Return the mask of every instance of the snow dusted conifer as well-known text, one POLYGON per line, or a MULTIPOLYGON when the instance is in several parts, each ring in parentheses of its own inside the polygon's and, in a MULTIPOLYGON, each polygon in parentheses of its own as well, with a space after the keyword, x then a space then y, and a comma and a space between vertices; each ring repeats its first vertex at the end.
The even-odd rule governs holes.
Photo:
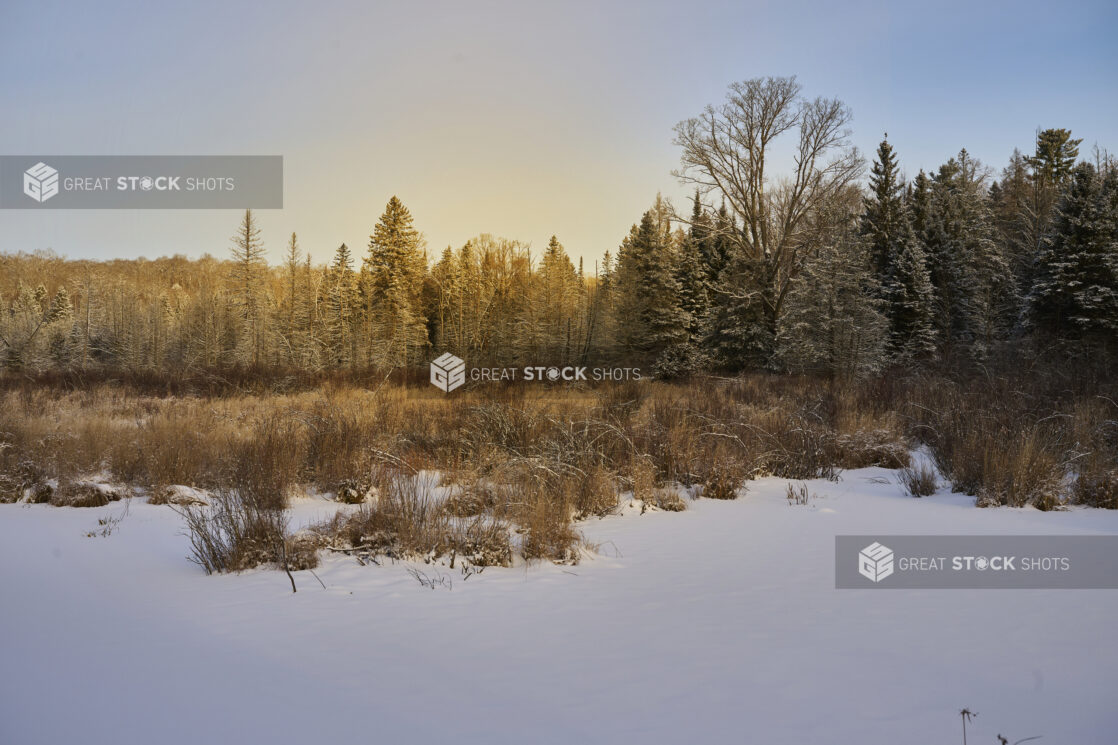
POLYGON ((1118 341, 1118 179, 1113 172, 1104 181, 1090 163, 1076 167, 1056 210, 1052 234, 1046 238, 1035 261, 1032 286, 1027 303, 1028 320, 1033 328, 1056 338, 1093 341, 1113 348, 1118 341))
POLYGON ((352 253, 344 242, 338 247, 328 271, 325 304, 325 323, 328 358, 334 364, 341 366, 351 361, 354 355, 354 328, 357 303, 356 277, 353 267, 352 253))
POLYGON ((417 357, 427 344, 426 321, 421 296, 426 267, 421 237, 415 228, 410 212, 397 197, 393 195, 370 237, 368 252, 364 260, 361 275, 361 288, 366 316, 365 347, 370 361, 393 366, 404 365, 417 357))
POLYGON ((792 288, 778 327, 777 359, 785 367, 794 371, 823 371, 840 378, 858 377, 881 370, 887 358, 886 351, 889 335, 889 322, 880 309, 885 304, 873 264, 871 244, 859 235, 857 220, 858 194, 851 188, 842 200, 837 200, 831 207, 837 214, 820 217, 831 228, 822 233, 824 240, 805 263, 802 274, 792 288))
POLYGON ((928 356, 934 351, 934 329, 932 323, 934 294, 926 262, 926 255, 913 230, 909 211, 904 200, 904 189, 894 151, 886 139, 881 142, 871 171, 870 194, 865 198, 860 229, 882 302, 881 309, 889 322, 889 352, 894 361, 905 362, 928 356))

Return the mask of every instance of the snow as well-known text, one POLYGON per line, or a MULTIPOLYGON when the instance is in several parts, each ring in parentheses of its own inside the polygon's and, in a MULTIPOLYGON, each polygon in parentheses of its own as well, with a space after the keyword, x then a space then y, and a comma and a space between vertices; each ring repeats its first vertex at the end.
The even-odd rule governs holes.
MULTIPOLYGON (((124 503, 92 509, 0 504, 0 744, 69 743, 329 742, 590 743, 961 743, 960 708, 980 713, 967 728, 971 744, 1044 735, 1043 743, 1112 743, 1117 726, 1118 594, 1111 591, 838 591, 833 588, 834 534, 963 533, 983 534, 1118 533, 1118 513, 1096 510, 975 509, 972 498, 943 492, 921 500, 904 497, 892 471, 869 469, 844 473, 841 482, 807 482, 818 497, 805 506, 788 504, 784 479, 758 479, 738 501, 696 500, 683 513, 633 511, 579 526, 599 552, 576 566, 538 564, 488 569, 467 579, 448 567, 417 566, 430 577, 448 576, 450 587, 422 588, 402 564, 363 567, 343 555, 324 556, 316 575, 297 571, 297 595, 281 572, 265 570, 209 578, 185 558, 189 545, 174 511, 137 500, 108 537, 85 537, 101 517, 121 515, 124 503)), ((293 522, 299 525, 347 508, 316 498, 296 502, 293 522)))

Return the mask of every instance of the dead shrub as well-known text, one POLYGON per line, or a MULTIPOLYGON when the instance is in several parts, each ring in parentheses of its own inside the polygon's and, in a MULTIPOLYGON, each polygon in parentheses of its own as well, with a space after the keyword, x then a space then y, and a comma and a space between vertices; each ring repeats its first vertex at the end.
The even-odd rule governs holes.
POLYGON ((366 481, 372 464, 366 451, 372 440, 372 434, 366 423, 360 419, 356 413, 346 411, 332 401, 324 401, 318 403, 307 418, 305 459, 310 476, 321 488, 339 493, 338 486, 350 482, 361 486, 366 481))
POLYGON ((283 566, 287 548, 287 515, 283 510, 264 507, 237 491, 223 488, 213 494, 210 506, 188 506, 176 508, 185 520, 192 547, 191 559, 202 567, 208 574, 239 571, 270 563, 283 566))
POLYGON ((466 484, 455 485, 447 498, 443 501, 443 506, 447 513, 456 517, 475 517, 483 514, 492 509, 497 503, 497 495, 492 487, 475 480, 466 484))
POLYGON ((726 500, 738 499, 739 489, 743 489, 745 476, 744 468, 738 464, 731 461, 721 461, 712 465, 702 483, 701 497, 709 499, 726 500))
POLYGON ((20 458, 12 441, 14 437, 9 433, 3 433, 0 437, 0 503, 14 503, 22 500, 28 490, 32 490, 35 502, 43 502, 49 500, 51 489, 45 482, 46 477, 42 469, 26 457, 20 458))
POLYGON ((636 499, 645 502, 651 502, 657 485, 657 469, 650 456, 641 456, 634 459, 630 469, 630 479, 632 495, 636 499))
POLYGON ((410 474, 395 473, 388 477, 384 494, 373 504, 364 504, 353 514, 339 515, 325 527, 325 532, 339 539, 350 547, 361 547, 396 558, 413 558, 431 555, 436 556, 449 552, 449 516, 431 493, 429 483, 410 474))
POLYGON ((312 569, 318 566, 319 560, 318 552, 322 545, 322 538, 311 531, 301 531, 285 538, 284 552, 281 558, 282 561, 286 561, 286 568, 290 571, 296 571, 312 569))
POLYGON ((578 558, 577 544, 580 538, 571 525, 569 508, 559 500, 535 499, 520 523, 523 535, 521 547, 522 554, 527 560, 544 559, 559 563, 577 563, 578 558))
POLYGON ((818 413, 808 409, 790 414, 778 409, 766 412, 759 418, 754 427, 767 451, 763 461, 769 474, 782 478, 801 480, 820 478, 831 480, 837 479, 837 465, 835 455, 835 434, 824 425, 818 413))
POLYGON ((1072 489, 1072 501, 1076 504, 1105 509, 1118 509, 1118 470, 1080 473, 1072 489))
POLYGON ((303 442, 299 425, 290 419, 274 414, 258 420, 244 438, 236 440, 230 446, 229 472, 225 479, 227 488, 235 489, 246 501, 261 509, 279 510, 285 508, 291 491, 299 475, 303 442))
POLYGON ((373 504, 366 504, 350 515, 337 515, 329 522, 316 528, 317 532, 341 547, 361 550, 394 558, 432 560, 448 557, 452 564, 458 559, 475 566, 506 565, 512 562, 508 525, 503 521, 480 513, 469 520, 452 517, 445 504, 433 496, 431 479, 409 474, 395 473, 388 478, 383 495, 373 504))
POLYGON ((680 512, 686 510, 687 506, 685 501, 675 488, 671 487, 661 487, 654 490, 651 499, 651 504, 658 509, 671 512, 680 512))
POLYGON ((902 486, 910 497, 920 497, 931 496, 936 492, 938 485, 938 478, 935 469, 926 463, 921 463, 916 466, 907 466, 901 469, 897 477, 898 481, 902 486))
POLYGON ((180 484, 202 488, 213 488, 221 485, 221 476, 228 454, 228 444, 234 433, 228 425, 185 405, 182 410, 161 412, 143 424, 137 435, 137 449, 143 456, 147 482, 154 487, 180 484))
POLYGON ((65 481, 49 496, 49 502, 52 506, 67 507, 101 507, 115 501, 119 501, 131 495, 125 488, 117 487, 95 482, 80 481, 65 481))
POLYGON ((1042 510, 1055 509, 1063 503, 1061 493, 1067 466, 1053 453, 1057 450, 1035 427, 1008 437, 1001 443, 983 442, 981 480, 976 495, 977 506, 1005 505, 1012 507, 1020 507, 1031 504, 1042 510))
POLYGON ((453 525, 451 540, 452 550, 450 565, 453 569, 456 560, 462 561, 465 565, 477 567, 498 566, 509 566, 512 561, 512 552, 509 527, 504 522, 483 516, 478 516, 467 522, 460 521, 453 525))
POLYGON ((881 467, 891 469, 899 469, 908 467, 910 463, 910 456, 908 448, 893 432, 879 429, 838 436, 834 442, 836 463, 842 469, 855 469, 871 467, 881 467))
POLYGON ((619 496, 617 481, 613 473, 603 466, 595 465, 576 477, 577 484, 574 492, 573 505, 576 520, 592 516, 600 517, 617 512, 619 496))
POLYGON ((55 489, 50 483, 44 481, 34 483, 26 489, 25 494, 26 502, 30 504, 42 504, 49 503, 53 496, 55 489))
POLYGON ((170 505, 183 506, 208 504, 208 501, 202 493, 195 489, 181 485, 164 485, 153 488, 148 499, 148 504, 159 505, 170 505))
POLYGON ((379 484, 381 480, 380 474, 371 468, 362 478, 348 478, 335 485, 332 490, 335 501, 345 504, 362 504, 377 497, 380 491, 379 484))
POLYGON ((0 473, 0 504, 12 503, 22 500, 24 493, 24 486, 22 481, 11 475, 6 473, 0 473))

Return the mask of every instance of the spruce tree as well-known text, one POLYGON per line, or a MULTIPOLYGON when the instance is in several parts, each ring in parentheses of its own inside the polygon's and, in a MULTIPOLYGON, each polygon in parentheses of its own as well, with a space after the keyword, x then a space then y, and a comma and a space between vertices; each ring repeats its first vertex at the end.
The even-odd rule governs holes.
POLYGON ((1060 128, 1042 130, 1037 136, 1035 155, 1027 160, 1034 170, 1034 177, 1043 182, 1058 187, 1065 185, 1072 173, 1078 157, 1078 148, 1083 140, 1072 138, 1070 130, 1060 128))
POLYGON ((554 234, 544 252, 538 275, 539 285, 540 320, 538 353, 542 362, 568 363, 573 358, 576 308, 578 300, 579 280, 573 264, 554 234))
POLYGON ((60 286, 52 299, 48 315, 48 322, 52 323, 60 321, 68 321, 73 319, 73 306, 68 292, 64 286, 60 286))
POLYGON ((244 326, 239 344, 241 360, 256 364, 261 361, 264 330, 262 280, 266 267, 265 252, 258 225, 251 210, 246 210, 237 232, 232 239, 233 246, 231 250, 234 265, 232 275, 234 294, 238 316, 244 326))
POLYGON ((702 231, 697 234, 693 222, 691 230, 678 241, 679 251, 675 274, 675 279, 678 286, 680 307, 687 317, 687 339, 693 344, 698 344, 706 328, 710 309, 709 294, 709 270, 702 248, 702 231))
POLYGON ((1027 306, 1028 318, 1033 328, 1058 339, 1097 343, 1113 349, 1118 340, 1118 179, 1112 174, 1103 180, 1092 165, 1084 163, 1075 168, 1068 186, 1058 205, 1051 235, 1046 238, 1037 257, 1027 306))
POLYGON ((327 276, 325 324, 329 358, 334 364, 341 366, 352 362, 354 355, 354 325, 357 302, 356 280, 351 252, 343 242, 336 251, 327 276))
POLYGON ((689 320, 681 306, 679 286, 675 275, 674 254, 669 235, 655 208, 643 214, 640 224, 634 226, 620 248, 618 256, 615 319, 621 350, 635 356, 643 364, 651 364, 658 375, 671 376, 683 373, 688 366, 687 331, 689 320))
POLYGON ((361 282, 366 324, 365 341, 366 353, 372 361, 392 366, 405 365, 417 358, 427 343, 427 330, 421 295, 426 266, 420 235, 414 227, 411 214, 397 197, 393 195, 370 237, 368 252, 363 262, 361 282))
POLYGON ((871 170, 870 192, 864 200, 864 208, 860 220, 860 233, 865 246, 883 312, 889 324, 889 354, 895 361, 904 363, 928 355, 934 350, 933 305, 934 295, 926 262, 926 254, 913 229, 909 210, 905 203, 903 184, 894 152, 887 140, 882 140, 871 170))
POLYGON ((896 157, 891 145, 885 138, 879 145, 876 158, 873 162, 869 184, 870 194, 866 197, 860 228, 868 249, 871 266, 876 275, 884 281, 891 273, 896 258, 901 252, 903 242, 908 235, 908 221, 903 199, 903 186, 896 157))
POLYGON ((708 260, 713 276, 709 289, 710 313, 703 345, 710 362, 714 367, 731 372, 770 366, 775 340, 775 329, 769 322, 765 295, 769 287, 765 264, 743 251, 732 234, 740 229, 724 204, 711 220, 708 260))
POLYGON ((958 349, 974 357, 983 357, 996 341, 1006 336, 1013 325, 1017 302, 1016 288, 1008 261, 994 237, 993 222, 982 167, 964 150, 941 167, 929 183, 917 184, 913 197, 913 223, 921 227, 920 237, 926 247, 936 299, 935 323, 938 340, 946 356, 952 357, 958 349))
POLYGON ((824 222, 834 227, 826 233, 824 241, 805 263, 803 272, 790 291, 778 328, 777 361, 787 369, 799 372, 824 372, 841 379, 859 377, 879 371, 888 360, 889 321, 880 309, 885 306, 875 268, 871 242, 861 236, 856 215, 858 194, 851 193, 850 198, 831 206, 838 213, 824 222))

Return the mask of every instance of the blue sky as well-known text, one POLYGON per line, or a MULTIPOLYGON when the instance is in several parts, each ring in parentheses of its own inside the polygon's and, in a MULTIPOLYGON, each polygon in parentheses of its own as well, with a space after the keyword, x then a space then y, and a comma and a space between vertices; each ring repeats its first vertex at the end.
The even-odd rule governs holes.
MULTIPOLYGON (((554 2, 278 3, 194 2, 161 7, 149 2, 56 3, 7 1, 0 5, 0 151, 6 154, 283 154, 286 168, 285 209, 259 213, 273 261, 293 229, 319 262, 345 241, 360 254, 387 199, 395 193, 410 207, 433 252, 484 231, 529 242, 538 250, 554 232, 573 254, 591 262, 616 245, 659 191, 678 201, 686 197, 669 173, 679 163, 671 126, 721 98, 731 81, 766 75, 797 75, 807 94, 840 97, 854 110, 854 142, 869 156, 886 130, 908 174, 934 168, 962 147, 998 170, 1016 146, 1028 150, 1036 127, 1065 126, 1090 144, 1118 147, 1118 6, 1112 3, 694 2, 554 2)), ((0 252, 51 248, 70 257, 102 258, 227 252, 238 215, 228 211, 6 211, 0 212, 0 252)))

